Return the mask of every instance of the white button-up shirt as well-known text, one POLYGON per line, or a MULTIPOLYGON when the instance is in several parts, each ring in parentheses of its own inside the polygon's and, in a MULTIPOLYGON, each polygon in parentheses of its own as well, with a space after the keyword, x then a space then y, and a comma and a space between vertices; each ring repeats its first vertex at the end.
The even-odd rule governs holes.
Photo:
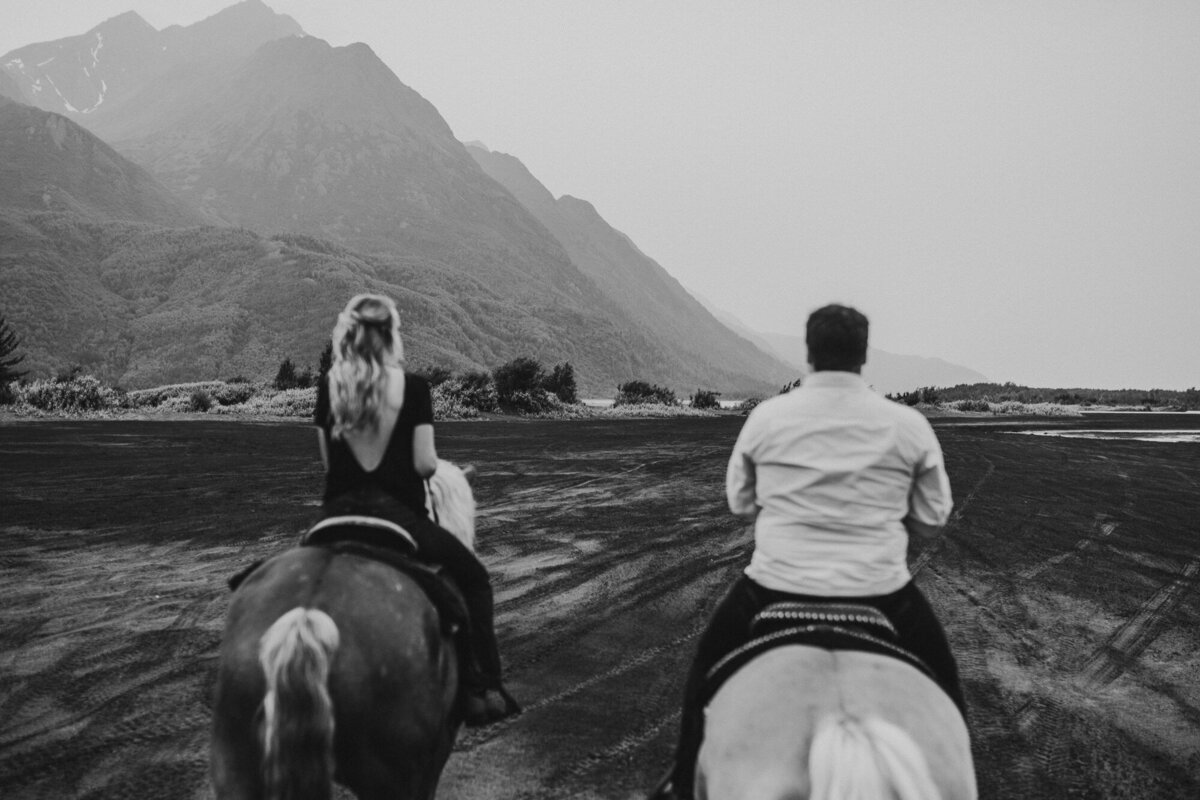
POLYGON ((918 411, 875 394, 857 373, 821 371, 809 375, 802 386, 763 402, 751 412, 735 444, 727 473, 727 498, 734 514, 755 517, 755 550, 745 574, 765 588, 821 596, 869 596, 894 592, 911 580, 906 561, 908 535, 902 521, 907 516, 930 526, 946 524, 953 504, 940 446, 929 422, 918 411))

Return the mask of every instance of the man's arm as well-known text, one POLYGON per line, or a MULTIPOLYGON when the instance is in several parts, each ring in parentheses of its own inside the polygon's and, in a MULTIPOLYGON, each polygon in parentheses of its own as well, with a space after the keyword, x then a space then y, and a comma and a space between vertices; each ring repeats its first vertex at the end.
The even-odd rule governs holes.
POLYGON ((933 525, 922 522, 910 516, 905 517, 902 521, 904 526, 910 536, 918 537, 926 539, 931 539, 936 537, 943 530, 944 526, 940 525, 933 525))
POLYGON ((950 483, 944 465, 943 455, 935 434, 926 421, 924 454, 916 468, 909 498, 909 512, 902 521, 908 533, 926 539, 936 537, 948 522, 953 505, 950 483))
POLYGON ((760 510, 756 500, 756 478, 755 463, 749 452, 751 436, 751 421, 747 420, 736 442, 727 468, 726 483, 727 500, 731 511, 736 515, 753 519, 760 510))

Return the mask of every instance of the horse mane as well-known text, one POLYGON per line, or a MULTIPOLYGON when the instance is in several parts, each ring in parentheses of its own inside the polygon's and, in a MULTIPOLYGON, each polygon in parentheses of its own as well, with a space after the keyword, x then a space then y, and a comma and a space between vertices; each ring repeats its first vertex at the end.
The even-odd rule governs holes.
POLYGON ((808 767, 811 786, 810 800, 862 800, 887 797, 899 800, 940 800, 941 796, 922 752, 908 733, 899 727, 877 716, 862 718, 842 712, 829 713, 818 722, 810 749, 808 767))
POLYGON ((474 475, 473 467, 469 472, 446 460, 438 459, 437 469, 428 482, 429 494, 428 501, 436 515, 436 519, 441 526, 453 534, 471 550, 475 550, 475 526, 476 504, 468 475, 474 475))

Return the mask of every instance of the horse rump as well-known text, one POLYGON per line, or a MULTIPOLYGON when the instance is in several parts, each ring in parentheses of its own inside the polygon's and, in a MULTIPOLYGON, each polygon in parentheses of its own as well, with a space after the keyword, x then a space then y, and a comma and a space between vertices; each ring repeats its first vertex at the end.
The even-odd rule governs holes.
POLYGON ((860 717, 839 711, 827 714, 817 724, 809 753, 808 771, 811 784, 810 800, 864 800, 887 797, 899 800, 940 800, 941 796, 922 751, 905 730, 877 716, 860 717))
POLYGON ((259 734, 263 752, 262 773, 264 796, 270 800, 327 800, 332 796, 334 711, 328 685, 331 661, 339 643, 338 629, 332 618, 322 610, 297 607, 279 617, 260 638, 259 659, 266 681, 266 691, 261 707, 259 734))

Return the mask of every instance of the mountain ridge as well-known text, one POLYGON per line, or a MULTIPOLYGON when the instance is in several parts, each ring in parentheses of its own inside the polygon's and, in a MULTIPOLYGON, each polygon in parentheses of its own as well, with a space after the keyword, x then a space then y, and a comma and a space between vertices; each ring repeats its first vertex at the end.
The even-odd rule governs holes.
POLYGON ((557 198, 514 156, 495 152, 476 142, 466 148, 479 165, 523 204, 561 243, 574 263, 634 319, 647 328, 682 369, 673 376, 675 383, 692 382, 694 389, 709 388, 718 381, 724 389, 734 377, 726 364, 737 363, 743 371, 755 375, 761 384, 772 385, 785 379, 787 372, 783 364, 719 322, 669 273, 640 250, 628 236, 610 226, 590 202, 567 195, 557 198))
POLYGON ((17 199, 0 196, 0 274, 8 296, 30 305, 13 314, 46 338, 31 361, 44 370, 85 362, 127 384, 178 378, 188 358, 205 378, 225 370, 270 370, 283 356, 304 359, 303 349, 326 339, 331 321, 349 294, 373 288, 398 296, 415 360, 458 369, 490 369, 518 355, 574 364, 582 390, 604 395, 626 380, 649 380, 685 392, 704 387, 733 396, 769 392, 792 373, 785 363, 721 322, 627 236, 611 227, 589 201, 567 195, 555 199, 515 157, 476 152, 459 142, 435 106, 395 75, 365 43, 333 47, 258 0, 247 0, 191 25, 155 30, 133 12, 113 17, 79 36, 18 48, 0 60, 0 93, 18 102, 37 84, 41 103, 73 108, 46 124, 49 136, 85 142, 83 125, 100 139, 59 152, 29 147, 13 157, 28 185, 17 199), (57 194, 35 191, 40 174, 66 155, 74 161, 57 165, 57 194), (67 309, 96 329, 46 326, 67 309), (94 173, 99 159, 108 164, 92 186, 68 177, 94 173), (66 291, 62 309, 54 308, 55 285, 66 291), (128 179, 137 163, 151 181, 128 179), (187 333, 166 335, 172 319, 187 333), (50 93, 53 77, 70 91, 50 93), (278 314, 267 299, 296 314, 278 314))

